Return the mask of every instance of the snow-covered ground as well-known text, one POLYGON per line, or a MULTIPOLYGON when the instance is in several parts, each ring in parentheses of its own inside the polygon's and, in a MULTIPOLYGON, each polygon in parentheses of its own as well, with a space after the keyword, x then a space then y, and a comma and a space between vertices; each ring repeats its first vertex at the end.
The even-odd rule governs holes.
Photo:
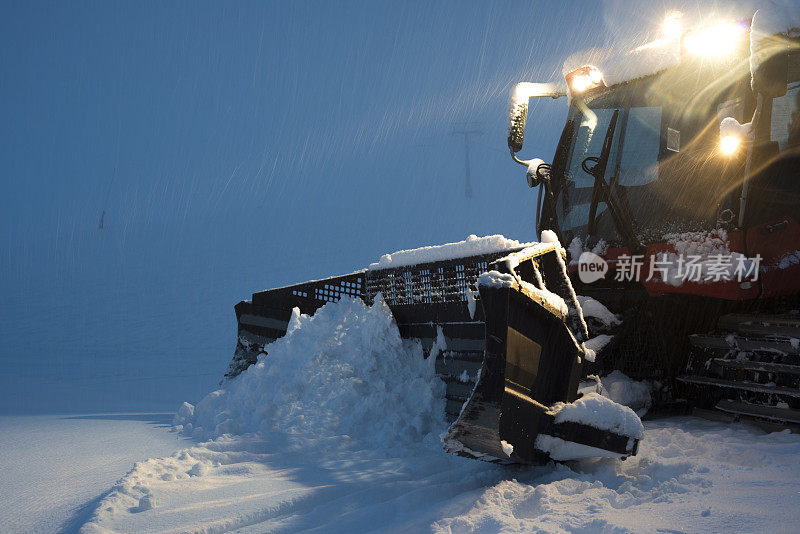
MULTIPOLYGON (((286 336, 270 345, 268 355, 195 405, 184 403, 174 418, 154 416, 0 417, 0 521, 4 532, 285 532, 308 531, 331 532, 397 531, 402 532, 720 532, 797 532, 800 520, 800 436, 786 432, 769 434, 742 424, 729 425, 688 417, 648 421, 638 455, 627 460, 593 459, 539 467, 499 466, 444 453, 440 437, 445 430, 443 386, 418 344, 403 341, 387 307, 380 301, 369 308, 359 300, 344 300, 321 308, 313 317, 294 313, 286 336)), ((624 375, 617 373, 607 379, 606 394, 641 404, 641 396, 624 375)), ((639 425, 630 409, 626 415, 639 425)))
POLYGON ((90 519, 83 531, 154 532, 218 532, 239 529, 243 532, 346 531, 452 532, 541 531, 557 532, 796 532, 800 519, 800 437, 786 433, 768 434, 742 424, 730 425, 693 418, 670 418, 646 423, 646 436, 638 456, 623 462, 608 460, 536 468, 500 467, 447 455, 434 446, 414 448, 401 455, 384 455, 362 442, 360 451, 345 454, 337 449, 292 453, 284 444, 251 436, 228 437, 197 444, 183 442, 163 427, 165 418, 156 416, 0 417, 0 523, 4 532, 76 532, 90 519), (139 463, 112 490, 113 482, 146 456, 161 457, 139 463), (151 509, 139 504, 146 493, 151 509))
MULTIPOLYGON (((649 423, 638 455, 625 461, 592 459, 540 467, 501 467, 444 453, 440 438, 447 427, 444 419, 443 386, 419 345, 402 340, 388 308, 380 299, 371 307, 354 298, 322 307, 313 317, 293 313, 286 336, 268 346, 270 354, 194 406, 185 402, 174 419, 178 429, 199 441, 194 446, 165 457, 140 462, 102 498, 82 529, 86 532, 264 532, 313 530, 329 532, 359 532, 371 530, 464 532, 529 531, 568 532, 714 532, 731 528, 741 531, 794 531, 800 522, 800 437, 787 432, 768 435, 747 426, 716 423, 692 418, 673 418, 649 423)), ((624 390, 637 400, 623 375, 616 373, 608 389, 624 390)), ((639 425, 637 417, 628 409, 629 424, 639 425)))
POLYGON ((110 486, 129 471, 135 461, 150 457, 167 455, 191 444, 169 429, 170 414, 94 414, 65 416, 0 416, 0 531, 12 533, 75 531, 85 522, 110 486))
POLYGON ((292 452, 283 444, 253 436, 223 437, 162 458, 141 462, 99 504, 84 532, 225 532, 294 532, 299 531, 346 532, 378 531, 417 532, 676 532, 796 532, 800 521, 800 437, 786 433, 768 434, 742 424, 730 425, 687 417, 648 422, 639 455, 626 461, 604 460, 535 468, 501 467, 447 455, 436 446, 414 447, 401 454, 384 454, 363 441, 351 452, 343 452, 336 441, 315 451, 292 452))

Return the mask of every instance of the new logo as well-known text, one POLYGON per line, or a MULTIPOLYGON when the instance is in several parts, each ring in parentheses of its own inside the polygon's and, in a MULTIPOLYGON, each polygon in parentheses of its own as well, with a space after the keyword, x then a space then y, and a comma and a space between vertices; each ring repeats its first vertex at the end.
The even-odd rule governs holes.
POLYGON ((584 283, 588 284, 604 278, 609 269, 608 265, 604 259, 596 254, 586 251, 581 254, 578 261, 578 271, 579 279, 584 283))

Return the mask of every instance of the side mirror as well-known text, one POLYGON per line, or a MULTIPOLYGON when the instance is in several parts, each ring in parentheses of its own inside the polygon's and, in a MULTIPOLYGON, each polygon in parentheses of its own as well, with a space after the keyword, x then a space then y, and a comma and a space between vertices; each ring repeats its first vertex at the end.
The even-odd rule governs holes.
POLYGON ((521 150, 523 145, 525 127, 527 116, 529 99, 532 97, 539 97, 548 96, 554 98, 558 98, 562 96, 566 96, 566 88, 550 83, 535 83, 523 82, 515 85, 511 92, 508 117, 507 138, 508 146, 513 155, 521 150))
POLYGON ((523 148, 524 132, 526 123, 528 107, 528 102, 526 98, 524 102, 519 101, 515 102, 512 100, 509 111, 507 134, 507 140, 509 149, 514 153, 518 152, 523 148))

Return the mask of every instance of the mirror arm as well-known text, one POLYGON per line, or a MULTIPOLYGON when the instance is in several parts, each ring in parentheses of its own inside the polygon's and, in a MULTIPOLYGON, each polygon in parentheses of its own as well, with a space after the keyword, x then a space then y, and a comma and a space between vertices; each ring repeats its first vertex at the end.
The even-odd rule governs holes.
MULTIPOLYGON (((540 188, 540 195, 543 190, 549 213, 548 213, 550 221, 552 225, 552 229, 556 234, 560 242, 563 242, 564 238, 557 218, 555 200, 552 188, 552 185, 548 176, 543 182, 540 188)), ((537 219, 537 231, 541 234, 540 220, 539 222, 537 219)), ((541 208, 540 204, 537 201, 537 218, 538 220, 538 212, 541 208)), ((538 199, 541 200, 541 195, 538 199)))
POLYGON ((517 163, 523 166, 528 167, 528 162, 524 160, 519 159, 513 149, 509 148, 512 159, 517 163))

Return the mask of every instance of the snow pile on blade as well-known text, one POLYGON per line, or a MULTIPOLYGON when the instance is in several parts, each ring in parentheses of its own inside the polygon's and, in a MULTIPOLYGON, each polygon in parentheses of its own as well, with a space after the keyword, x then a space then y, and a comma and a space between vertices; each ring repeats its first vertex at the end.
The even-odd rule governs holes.
POLYGON ((425 360, 420 344, 402 340, 388 306, 379 298, 371 308, 358 299, 344 298, 340 302, 327 304, 310 317, 294 310, 286 336, 267 346, 268 354, 222 388, 209 394, 194 407, 185 403, 174 421, 185 432, 201 440, 225 434, 278 433, 290 437, 295 446, 310 445, 309 440, 324 438, 331 442, 325 447, 332 447, 334 441, 344 446, 353 441, 367 441, 372 448, 387 449, 408 444, 439 443, 438 435, 444 430, 444 384, 436 377, 432 359, 425 360))
POLYGON ((573 422, 577 423, 590 424, 595 427, 639 439, 644 438, 644 428, 641 421, 632 409, 617 403, 597 393, 590 393, 572 403, 558 403, 550 408, 555 415, 555 423, 573 422))
MULTIPOLYGON (((566 423, 588 424, 596 428, 627 436, 633 439, 644 439, 644 427, 638 416, 631 408, 622 405, 596 392, 590 392, 572 403, 557 403, 550 408, 555 424, 566 423)), ((547 453, 552 458, 560 461, 575 460, 599 457, 621 457, 622 455, 605 450, 582 444, 568 441, 548 434, 540 434, 535 441, 536 448, 547 453)))
MULTIPOLYGON (((579 385, 579 394, 584 395, 595 393, 607 398, 634 411, 639 418, 643 417, 651 407, 652 403, 651 390, 661 387, 658 382, 651 382, 646 380, 638 381, 630 378, 619 370, 615 370, 601 378, 597 376, 591 375, 579 385)), ((587 346, 594 343, 598 339, 604 337, 611 337, 602 335, 587 342, 587 346)))
POLYGON ((377 263, 371 263, 369 269, 382 269, 461 258, 470 256, 494 253, 531 245, 534 243, 523 243, 505 237, 501 235, 494 235, 479 237, 473 234, 463 241, 434 246, 428 246, 415 249, 403 250, 389 254, 384 254, 377 263))

